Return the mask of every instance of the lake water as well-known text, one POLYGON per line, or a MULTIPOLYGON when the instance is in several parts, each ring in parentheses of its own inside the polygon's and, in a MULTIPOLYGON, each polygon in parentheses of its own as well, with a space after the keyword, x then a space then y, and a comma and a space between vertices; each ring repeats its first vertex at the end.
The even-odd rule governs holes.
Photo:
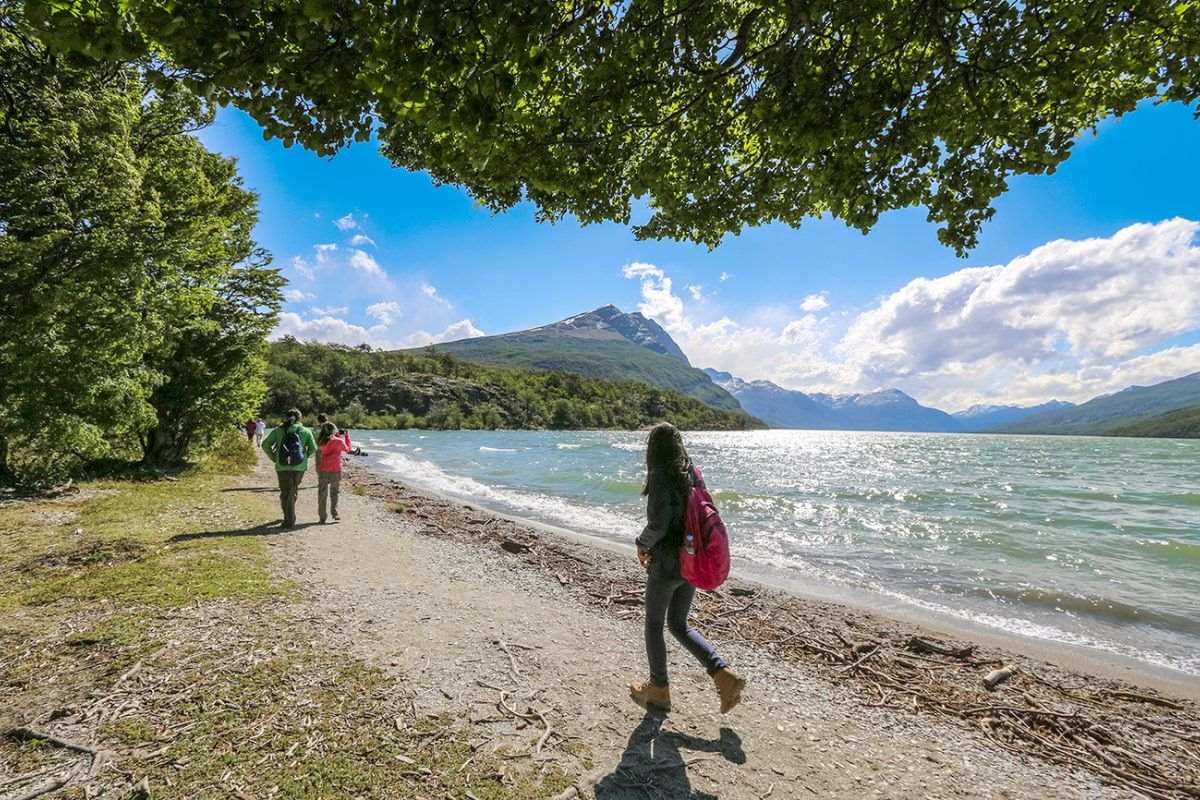
MULTIPOLYGON (((860 596, 873 605, 901 603, 1011 632, 1106 650, 1200 676, 1200 441, 812 431, 685 433, 689 454, 702 469, 731 533, 736 570, 767 573, 860 596)), ((375 470, 396 473, 412 484, 512 514, 629 543, 645 522, 641 496, 645 434, 610 432, 478 432, 364 431, 357 437, 375 470)))

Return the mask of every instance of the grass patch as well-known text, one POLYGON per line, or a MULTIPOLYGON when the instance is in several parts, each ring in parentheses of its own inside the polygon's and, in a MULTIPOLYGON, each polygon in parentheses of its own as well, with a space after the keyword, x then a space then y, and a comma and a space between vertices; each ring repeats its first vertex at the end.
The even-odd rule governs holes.
MULTIPOLYGON (((112 750, 117 767, 66 789, 80 796, 128 796, 136 780, 148 777, 155 799, 244 797, 549 799, 571 783, 560 769, 502 757, 471 739, 473 731, 453 718, 411 718, 411 697, 397 680, 324 642, 311 623, 290 606, 296 587, 272 578, 260 522, 274 517, 272 494, 223 490, 242 488, 225 470, 243 471, 243 461, 235 446, 176 477, 147 482, 100 481, 82 486, 78 495, 0 508, 0 727, 54 711, 48 729, 112 750)), ((37 743, 0 740, 0 761, 12 765, 17 775, 63 763, 71 754, 37 743)))

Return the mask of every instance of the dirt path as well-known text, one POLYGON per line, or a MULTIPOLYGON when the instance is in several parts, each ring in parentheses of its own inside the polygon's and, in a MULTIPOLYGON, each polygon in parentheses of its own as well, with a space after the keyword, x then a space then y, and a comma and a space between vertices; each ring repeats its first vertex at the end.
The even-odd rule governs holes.
MULTIPOLYGON (((639 613, 621 621, 587 608, 568 588, 519 570, 498 552, 422 535, 410 518, 387 508, 383 502, 344 491, 339 524, 306 526, 271 538, 271 552, 280 571, 298 581, 314 618, 340 646, 384 666, 414 691, 413 710, 424 715, 445 715, 469 726, 476 746, 578 775, 582 796, 608 800, 628 798, 722 798, 726 799, 907 797, 918 798, 1117 798, 1133 794, 1097 784, 1091 777, 998 750, 979 734, 924 717, 868 707, 836 685, 728 642, 716 643, 750 682, 744 705, 725 717, 718 714, 715 690, 701 669, 674 643, 669 643, 675 711, 664 720, 647 715, 628 700, 626 686, 645 672, 639 613)), ((316 519, 315 475, 309 474, 300 495, 300 524, 316 519)), ((262 463, 246 487, 270 491, 276 481, 262 463)))

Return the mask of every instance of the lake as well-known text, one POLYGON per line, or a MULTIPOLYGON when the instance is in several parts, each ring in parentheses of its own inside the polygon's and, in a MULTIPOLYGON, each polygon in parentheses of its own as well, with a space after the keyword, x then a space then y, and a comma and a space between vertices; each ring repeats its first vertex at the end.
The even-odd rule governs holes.
MULTIPOLYGON (((834 589, 877 605, 900 604, 1017 634, 1108 651, 1200 676, 1200 442, 1178 440, 773 430, 684 434, 691 457, 702 469, 731 534, 736 570, 834 589)), ((374 470, 396 473, 413 485, 518 516, 629 543, 643 526, 644 432, 363 431, 356 436, 374 470)))

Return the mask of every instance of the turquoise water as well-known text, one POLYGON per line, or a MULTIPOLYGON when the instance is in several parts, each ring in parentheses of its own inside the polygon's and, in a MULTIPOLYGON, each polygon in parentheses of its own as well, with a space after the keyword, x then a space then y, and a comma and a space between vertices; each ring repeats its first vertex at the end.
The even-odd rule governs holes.
MULTIPOLYGON (((1107 650, 1200 676, 1200 441, 810 431, 691 433, 684 438, 694 461, 701 466, 731 532, 737 569, 770 573, 863 596, 876 604, 900 603, 1016 633, 1107 650)), ((372 466, 423 487, 502 511, 629 543, 643 525, 643 434, 602 432, 461 432, 375 431, 359 435, 372 466)))

